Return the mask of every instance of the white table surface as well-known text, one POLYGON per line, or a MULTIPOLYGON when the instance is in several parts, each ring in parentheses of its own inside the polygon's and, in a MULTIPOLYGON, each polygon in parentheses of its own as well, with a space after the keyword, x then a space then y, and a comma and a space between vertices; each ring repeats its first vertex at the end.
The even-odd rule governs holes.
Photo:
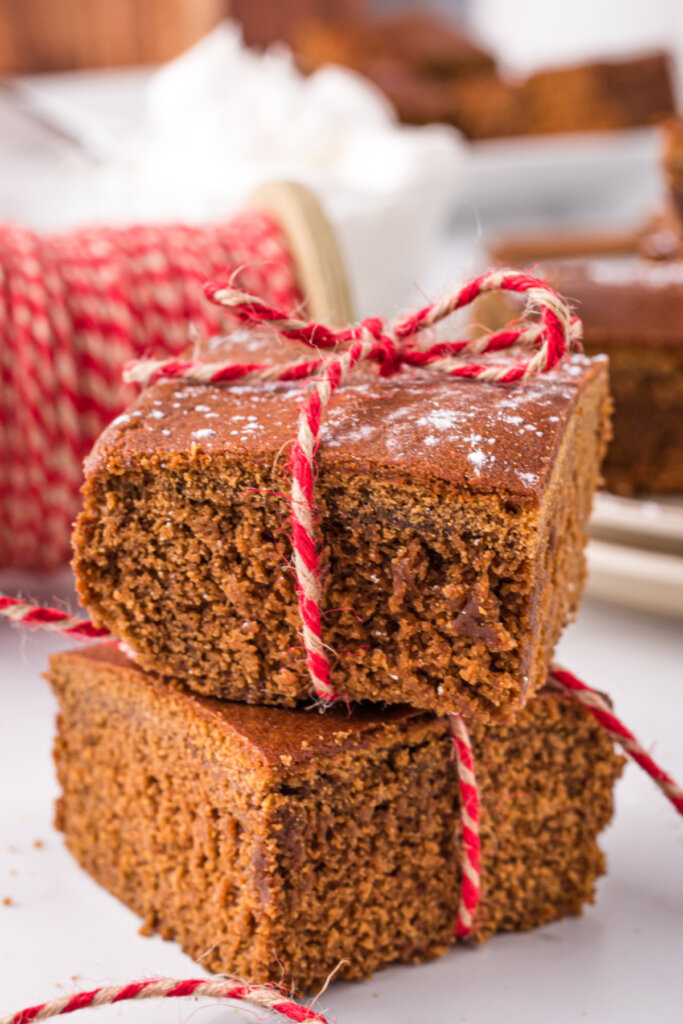
MULTIPOLYGON (((568 919, 529 933, 495 938, 484 948, 456 948, 444 958, 419 967, 394 967, 367 982, 335 984, 324 996, 320 1006, 341 1024, 422 1024, 427 1021, 475 1024, 537 1024, 679 1022, 683 1005, 683 821, 645 775, 631 763, 617 787, 617 817, 602 839, 610 871, 599 883, 597 903, 580 918, 568 919)), ((76 989, 161 974, 182 977, 202 976, 202 971, 172 943, 138 936, 139 920, 77 867, 51 823, 56 789, 51 755, 55 702, 43 678, 47 654, 65 643, 45 634, 20 632, 0 626, 0 779, 0 1015, 76 989)), ((588 682, 612 693, 619 713, 669 770, 683 778, 683 638, 679 623, 594 603, 585 603, 577 622, 569 628, 560 644, 559 659, 588 682)), ((149 1003, 97 1010, 99 1021, 185 1022, 195 1015, 198 1005, 178 1000, 178 1004, 149 1003)), ((203 1002, 202 1022, 252 1018, 247 1012, 203 1002)), ((35 580, 25 580, 22 589, 46 600, 69 591, 62 578, 37 587, 35 580)), ((22 583, 22 579, 0 579, 5 590, 22 583)))
MULTIPOLYGON (((617 788, 617 818, 602 840, 609 859, 609 875, 599 883, 597 904, 578 919, 570 919, 524 935, 495 938, 483 949, 458 948, 442 959, 419 967, 388 969, 369 982, 333 985, 319 1005, 341 1024, 415 1024, 449 1022, 473 1024, 561 1024, 590 1021, 600 1024, 666 1024, 683 1020, 683 822, 643 773, 631 765, 617 788)), ((47 635, 20 633, 0 626, 0 1014, 77 989, 154 975, 199 976, 202 970, 170 943, 138 936, 139 920, 79 870, 51 825, 56 788, 51 757, 55 703, 42 677, 48 653, 64 643, 47 635)), ((680 623, 588 601, 560 644, 559 658, 589 683, 612 693, 619 713, 671 772, 683 778, 683 640, 680 623)), ((15 148, 5 146, 0 163, 0 213, 49 227, 81 219, 93 205, 87 161, 70 155, 31 125, 20 124, 5 102, 0 110, 4 144, 13 134, 15 148)), ((195 1004, 180 1001, 120 1006, 98 1010, 98 1021, 187 1022, 199 1012, 195 1004)), ((67 575, 45 581, 0 574, 0 591, 30 593, 46 603, 71 591, 67 575)), ((458 270, 470 269, 458 241, 438 258, 428 278, 440 287, 458 270)), ((253 1013, 203 1003, 201 1021, 254 1020, 253 1013)), ((477 216, 465 230, 469 248, 475 239, 477 216)))

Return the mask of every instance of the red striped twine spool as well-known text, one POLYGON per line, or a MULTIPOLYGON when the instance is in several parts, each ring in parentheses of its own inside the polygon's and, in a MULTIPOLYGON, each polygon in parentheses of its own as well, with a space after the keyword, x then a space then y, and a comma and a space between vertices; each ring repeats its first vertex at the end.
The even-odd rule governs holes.
POLYGON ((205 302, 201 288, 206 280, 227 274, 265 300, 291 312, 302 304, 293 260, 280 227, 267 215, 249 210, 218 226, 188 227, 177 225, 84 229, 45 238, 17 225, 0 226, 0 559, 0 567, 48 569, 68 562, 71 524, 77 511, 82 462, 97 436, 131 399, 135 389, 122 384, 122 369, 129 360, 143 356, 171 357, 188 346, 190 323, 203 334, 219 333, 232 321, 227 313, 205 302))

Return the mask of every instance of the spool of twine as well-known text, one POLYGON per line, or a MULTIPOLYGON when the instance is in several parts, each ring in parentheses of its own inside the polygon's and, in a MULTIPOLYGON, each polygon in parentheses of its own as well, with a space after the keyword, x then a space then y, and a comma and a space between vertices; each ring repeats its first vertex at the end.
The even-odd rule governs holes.
POLYGON ((132 398, 135 389, 122 383, 122 369, 132 358, 173 356, 187 348, 194 326, 200 337, 226 331, 232 319, 229 313, 203 300, 204 282, 226 276, 265 300, 293 312, 303 310, 330 322, 346 322, 351 315, 341 259, 331 230, 314 198, 300 186, 283 183, 260 188, 245 211, 226 223, 201 227, 174 225, 116 228, 94 227, 46 237, 12 223, 0 228, 0 568, 51 569, 69 561, 71 524, 78 509, 82 462, 98 435, 132 398))

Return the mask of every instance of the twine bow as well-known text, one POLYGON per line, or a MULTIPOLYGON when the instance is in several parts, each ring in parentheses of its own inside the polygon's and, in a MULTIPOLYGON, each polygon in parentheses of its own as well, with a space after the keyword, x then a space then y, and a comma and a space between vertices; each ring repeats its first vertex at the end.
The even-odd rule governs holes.
MULTIPOLYGON (((300 406, 298 433, 290 455, 292 482, 290 515, 299 607, 307 665, 314 691, 325 705, 339 698, 331 683, 329 662, 321 634, 321 600, 320 569, 314 527, 315 460, 324 410, 355 366, 364 361, 376 364, 381 377, 391 377, 410 367, 453 377, 508 384, 553 370, 581 340, 581 326, 562 299, 546 283, 526 274, 500 269, 478 277, 458 291, 388 326, 379 318, 369 318, 356 325, 337 329, 294 317, 228 285, 210 284, 204 288, 208 299, 230 312, 241 323, 268 327, 323 354, 311 359, 276 365, 251 363, 164 361, 138 361, 127 366, 124 379, 145 385, 162 378, 180 378, 189 383, 216 383, 309 380, 309 385, 300 406), (474 339, 435 343, 421 348, 415 338, 481 295, 494 290, 526 294, 527 304, 523 318, 499 331, 474 339), (497 363, 491 355, 513 349, 513 357, 497 363)), ((462 886, 455 931, 457 939, 471 936, 480 895, 479 860, 479 802, 470 737, 459 713, 449 715, 461 797, 462 855, 462 886)), ((548 680, 551 688, 580 702, 655 781, 679 812, 683 814, 683 793, 674 780, 655 763, 597 693, 566 672, 553 669, 548 680)), ((107 630, 54 609, 38 608, 16 598, 0 595, 0 614, 18 623, 38 626, 84 639, 110 635, 107 630)), ((6 1020, 18 1024, 65 1012, 106 1000, 97 993, 86 993, 87 1000, 41 1006, 6 1020)), ((183 989, 169 992, 137 984, 125 989, 127 999, 189 994, 183 989)), ((298 1020, 314 1020, 318 1017, 289 1017, 298 1020)), ((125 997, 114 990, 117 1001, 125 997)))
POLYGON ((492 270, 472 280, 461 289, 387 326, 380 318, 368 318, 357 324, 339 329, 293 317, 255 297, 223 284, 209 283, 205 288, 206 297, 232 314, 240 323, 274 329, 283 337, 323 353, 312 359, 281 364, 145 360, 128 365, 124 380, 145 385, 163 378, 181 378, 186 382, 223 384, 254 381, 311 381, 300 406, 297 438, 290 452, 289 465, 292 477, 290 518, 298 603, 307 668, 315 695, 326 705, 340 698, 331 681, 330 662, 322 636, 320 564, 314 524, 315 457, 319 446, 322 417, 332 398, 356 366, 364 361, 376 364, 381 377, 392 377, 407 368, 423 369, 435 374, 507 385, 554 369, 571 350, 580 346, 581 325, 560 296, 547 283, 529 275, 508 270, 492 270), (427 347, 418 346, 416 339, 458 310, 472 303, 478 296, 495 290, 526 294, 527 304, 523 318, 499 331, 473 339, 432 343, 427 347), (491 355, 513 349, 514 358, 496 362, 491 355))
MULTIPOLYGON (((260 299, 223 284, 209 284, 204 288, 208 298, 231 313, 240 323, 273 329, 286 339, 323 353, 312 359, 276 365, 258 363, 138 362, 127 368, 124 378, 144 385, 163 378, 181 378, 187 382, 225 384, 237 381, 310 381, 300 406, 297 435, 288 460, 291 474, 290 521, 298 603, 307 668, 314 693, 325 707, 340 698, 331 681, 330 662, 322 636, 320 563, 315 532, 315 457, 319 446, 322 418, 333 396, 360 362, 375 363, 382 378, 391 377, 410 367, 452 377, 507 384, 553 370, 581 340, 581 325, 558 294, 544 282, 524 273, 495 269, 473 280, 459 290, 389 325, 379 318, 367 318, 360 323, 339 329, 289 316, 260 299), (523 319, 500 330, 472 339, 434 343, 424 348, 417 344, 417 338, 486 292, 505 291, 526 294, 527 303, 523 319), (490 356, 513 348, 516 358, 495 362, 490 356)), ((471 936, 480 895, 479 799, 469 734, 459 713, 448 716, 457 764, 461 800, 462 850, 462 883, 455 932, 458 939, 471 936)))

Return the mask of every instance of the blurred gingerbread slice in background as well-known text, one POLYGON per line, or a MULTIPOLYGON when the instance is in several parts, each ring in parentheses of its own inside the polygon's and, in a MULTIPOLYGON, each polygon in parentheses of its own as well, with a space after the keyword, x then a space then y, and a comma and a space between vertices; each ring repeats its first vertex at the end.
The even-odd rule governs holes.
POLYGON ((304 19, 290 39, 297 59, 303 70, 313 70, 329 63, 351 67, 376 83, 389 97, 403 122, 419 124, 441 121, 456 126, 471 140, 524 135, 585 131, 615 130, 654 123, 674 113, 675 103, 671 58, 662 50, 546 68, 527 76, 511 74, 499 67, 493 55, 452 20, 433 14, 411 12, 390 17, 348 16, 341 20, 304 19))
POLYGON ((408 71, 438 80, 442 80, 495 70, 494 57, 482 48, 462 29, 452 21, 419 11, 409 11, 389 17, 366 16, 333 20, 317 18, 304 20, 294 35, 293 45, 301 66, 308 71, 330 63, 341 64, 364 73, 378 61, 390 59, 399 63, 408 71))
MULTIPOLYGON (((662 165, 669 189, 666 207, 654 218, 639 226, 608 231, 550 232, 502 237, 489 243, 489 253, 499 261, 521 265, 537 265, 561 294, 574 301, 584 327, 584 343, 587 354, 608 353, 610 360, 610 384, 614 404, 613 435, 603 468, 606 489, 620 495, 647 494, 675 494, 683 492, 683 258, 683 225, 681 221, 683 122, 671 119, 663 130, 662 165)), ((510 318, 510 302, 497 296, 480 301, 476 316, 486 327, 510 318)))

